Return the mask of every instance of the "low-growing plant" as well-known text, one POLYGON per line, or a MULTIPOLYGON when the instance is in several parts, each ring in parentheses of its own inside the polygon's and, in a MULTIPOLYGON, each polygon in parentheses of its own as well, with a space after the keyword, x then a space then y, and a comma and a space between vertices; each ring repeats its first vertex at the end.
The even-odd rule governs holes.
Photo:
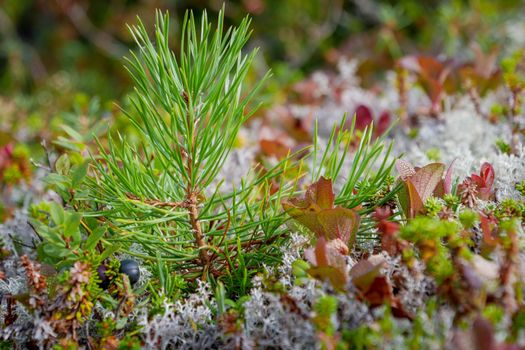
POLYGON ((122 244, 129 253, 148 260, 162 259, 187 277, 219 277, 227 271, 233 273, 244 265, 253 266, 269 261, 275 254, 273 243, 281 238, 283 216, 278 211, 276 200, 291 190, 290 184, 282 183, 276 191, 270 192, 269 181, 285 172, 287 159, 260 176, 255 174, 249 179, 239 181, 239 187, 229 193, 223 193, 218 176, 243 124, 256 110, 249 105, 264 78, 247 93, 243 85, 256 51, 246 54, 241 51, 249 36, 249 22, 247 18, 237 27, 223 32, 223 13, 219 17, 217 27, 213 28, 205 14, 197 34, 197 24, 191 13, 186 16, 181 39, 181 51, 178 60, 169 47, 169 16, 158 12, 154 44, 149 38, 145 27, 141 23, 129 29, 139 46, 139 52, 128 59, 128 69, 135 84, 135 92, 130 98, 132 108, 124 111, 145 141, 135 150, 125 137, 109 140, 109 150, 100 149, 101 156, 93 160, 93 172, 87 181, 86 203, 87 215, 108 223, 112 234, 107 238, 110 242, 122 244), (144 254, 129 250, 131 243, 140 243, 144 254))
POLYGON ((485 162, 481 167, 479 174, 472 174, 463 181, 458 187, 457 191, 463 203, 469 207, 473 207, 477 199, 488 200, 494 196, 493 189, 493 185, 495 177, 494 169, 490 163, 485 162))
POLYGON ((446 194, 450 194, 452 190, 452 164, 445 173, 445 165, 441 163, 432 163, 420 168, 416 168, 406 161, 397 160, 396 167, 400 175, 398 182, 400 182, 401 188, 398 194, 398 199, 401 207, 404 213, 407 218, 412 218, 424 211, 426 201, 432 196, 441 198, 446 194))
MULTIPOLYGON (((135 147, 124 137, 110 138, 107 150, 102 143, 90 162, 90 170, 81 189, 70 190, 77 185, 54 175, 62 196, 87 219, 92 219, 109 228, 100 238, 106 246, 117 246, 129 254, 153 263, 161 261, 166 267, 157 272, 164 277, 163 289, 171 290, 173 283, 166 279, 173 271, 187 280, 204 279, 219 279, 242 295, 246 292, 250 278, 259 266, 275 262, 289 230, 284 224, 288 218, 279 205, 282 200, 304 192, 297 186, 310 161, 313 181, 324 175, 335 182, 341 173, 350 147, 354 142, 355 118, 347 131, 334 127, 325 151, 319 152, 316 131, 313 150, 301 159, 289 155, 281 159, 276 165, 259 167, 242 178, 232 191, 223 190, 222 182, 235 180, 221 177, 221 170, 236 140, 239 130, 256 109, 252 102, 267 75, 248 90, 243 86, 256 52, 244 53, 243 48, 250 34, 247 18, 236 28, 223 31, 224 20, 222 11, 215 29, 204 14, 201 24, 197 24, 192 14, 186 16, 181 37, 180 54, 177 59, 169 47, 169 16, 159 12, 156 17, 155 44, 149 37, 143 23, 129 28, 140 49, 128 59, 127 68, 135 84, 135 91, 130 97, 130 109, 123 110, 136 128, 142 142, 135 147), (132 244, 140 244, 140 251, 132 248, 132 244)), ((359 215, 370 213, 376 205, 393 199, 387 180, 394 163, 387 161, 391 148, 385 148, 382 137, 374 139, 373 129, 370 125, 361 131, 357 150, 339 195, 320 190, 320 196, 330 196, 330 202, 318 204, 332 231, 339 225, 339 220, 349 215, 351 232, 340 233, 347 242, 357 232, 359 215), (376 197, 383 190, 382 198, 376 197)), ((75 175, 88 164, 82 162, 71 174, 73 179, 84 177, 75 175)), ((60 169, 69 168, 61 157, 60 169)), ((318 180, 328 185, 329 180, 318 180)), ((305 195, 311 197, 311 189, 305 195)))
POLYGON ((100 263, 109 256, 119 247, 115 245, 103 248, 101 244, 101 240, 107 229, 105 225, 100 225, 94 220, 83 220, 82 216, 79 212, 65 210, 62 206, 54 202, 40 204, 39 214, 45 217, 41 220, 32 220, 33 225, 42 242, 38 246, 37 251, 41 261, 52 264, 58 268, 67 267, 72 265, 77 261, 86 259, 95 263, 100 263), (83 236, 82 231, 89 233, 83 236))

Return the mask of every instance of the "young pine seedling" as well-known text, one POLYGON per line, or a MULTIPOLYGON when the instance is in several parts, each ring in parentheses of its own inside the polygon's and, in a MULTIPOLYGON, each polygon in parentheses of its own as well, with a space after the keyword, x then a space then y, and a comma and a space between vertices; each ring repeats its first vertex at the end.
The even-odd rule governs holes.
POLYGON ((108 234, 103 239, 103 244, 121 247, 129 254, 155 263, 161 261, 187 280, 211 277, 222 281, 242 294, 246 289, 252 274, 265 264, 274 264, 289 230, 285 223, 289 218, 280 205, 284 199, 303 195, 304 190, 296 184, 309 170, 312 183, 324 177, 335 183, 339 177, 341 185, 333 204, 349 209, 356 208, 363 217, 360 228, 367 231, 367 216, 376 205, 381 205, 393 198, 394 193, 390 192, 378 201, 373 200, 384 187, 394 163, 388 159, 392 147, 385 148, 381 137, 374 140, 372 127, 364 130, 351 163, 347 162, 354 139, 355 117, 349 131, 342 130, 344 118, 339 128, 334 127, 324 151, 320 150, 316 131, 311 152, 300 161, 290 155, 273 167, 248 176, 230 192, 221 190, 220 172, 242 126, 255 110, 250 108, 250 103, 267 75, 248 91, 242 87, 256 52, 243 53, 242 49, 249 37, 249 19, 244 19, 238 27, 223 31, 224 12, 220 12, 216 28, 211 26, 204 12, 199 29, 193 16, 188 14, 184 20, 178 58, 169 48, 169 16, 157 12, 153 43, 142 23, 129 28, 140 50, 128 60, 127 68, 136 87, 130 98, 130 109, 124 111, 142 136, 138 149, 123 136, 116 140, 110 139, 107 150, 100 145, 100 156, 92 160, 93 168, 86 181, 87 188, 79 196, 85 210, 84 217, 96 218, 108 226, 108 234))
POLYGON ((273 243, 282 237, 284 215, 279 209, 279 198, 286 194, 292 187, 282 183, 277 191, 270 192, 269 181, 284 173, 287 159, 273 168, 246 180, 230 194, 221 192, 218 176, 242 126, 255 110, 249 105, 267 75, 248 91, 243 86, 257 50, 244 53, 243 48, 250 36, 249 19, 245 18, 238 27, 223 31, 224 15, 221 10, 216 27, 212 26, 204 13, 199 27, 192 14, 185 15, 180 42, 180 53, 178 58, 169 46, 169 16, 157 12, 153 43, 142 22, 129 28, 139 48, 127 61, 127 67, 135 86, 130 102, 131 108, 124 111, 143 138, 138 150, 122 136, 118 141, 110 139, 108 151, 100 147, 100 158, 93 161, 95 169, 88 182, 87 200, 95 210, 88 214, 109 223, 111 235, 107 238, 108 242, 121 245, 131 254, 154 261, 160 258, 189 276, 221 276, 224 270, 244 270, 250 264, 262 264, 272 258, 273 243), (131 243, 140 243, 142 252, 129 250, 131 243))

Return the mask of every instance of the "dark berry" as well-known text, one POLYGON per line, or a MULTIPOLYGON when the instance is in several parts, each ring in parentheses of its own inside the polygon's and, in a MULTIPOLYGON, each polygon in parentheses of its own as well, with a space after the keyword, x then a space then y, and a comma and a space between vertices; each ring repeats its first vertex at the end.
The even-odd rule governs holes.
POLYGON ((99 287, 103 289, 107 289, 109 287, 110 281, 110 280, 106 274, 106 272, 108 269, 107 265, 103 263, 97 268, 98 275, 101 281, 99 284, 99 287))
POLYGON ((139 280, 140 276, 140 272, 138 263, 134 260, 130 259, 126 259, 121 261, 119 272, 127 275, 131 284, 134 284, 139 280))

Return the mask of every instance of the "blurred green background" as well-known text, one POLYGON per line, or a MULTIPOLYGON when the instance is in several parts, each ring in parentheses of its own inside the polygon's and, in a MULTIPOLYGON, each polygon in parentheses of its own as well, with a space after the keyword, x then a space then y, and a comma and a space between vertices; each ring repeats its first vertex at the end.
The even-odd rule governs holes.
MULTIPOLYGON (((509 0, 420 1, 416 0, 393 1, 349 0, 241 0, 225 2, 227 20, 233 25, 247 14, 253 17, 254 31, 252 45, 261 47, 264 57, 264 64, 273 67, 278 77, 287 80, 296 72, 303 73, 332 61, 341 53, 360 58, 372 57, 382 60, 383 68, 387 69, 390 59, 415 51, 452 56, 461 55, 470 42, 475 41, 486 47, 499 43, 505 35, 506 26, 502 25, 523 14, 523 1, 509 0)), ((129 88, 126 72, 122 68, 122 59, 132 44, 125 23, 134 23, 138 14, 148 26, 152 24, 155 8, 170 10, 175 28, 179 24, 186 9, 193 9, 198 16, 206 8, 213 16, 223 5, 223 1, 215 0, 172 1, 159 0, 2 0, 0 7, 0 93, 5 96, 36 93, 40 89, 63 95, 72 91, 101 96, 103 100, 120 98, 129 88)), ((55 100, 44 93, 41 102, 55 100)))

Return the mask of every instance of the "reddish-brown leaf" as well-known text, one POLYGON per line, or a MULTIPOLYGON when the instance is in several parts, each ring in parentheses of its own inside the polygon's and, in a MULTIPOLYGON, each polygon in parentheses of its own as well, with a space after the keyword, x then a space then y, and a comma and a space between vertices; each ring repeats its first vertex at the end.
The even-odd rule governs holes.
POLYGON ((378 263, 373 263, 368 260, 362 260, 355 264, 350 271, 350 275, 353 283, 361 292, 366 293, 376 278, 380 275, 380 271, 383 266, 384 262, 383 260, 378 263))
POLYGON ((497 349, 497 346, 492 325, 489 321, 480 316, 478 316, 474 322, 472 327, 472 331, 474 338, 476 349, 483 350, 492 350, 497 349))
POLYGON ((335 197, 332 187, 332 181, 323 177, 321 177, 317 182, 309 186, 307 190, 305 195, 305 199, 309 202, 317 204, 321 209, 328 209, 333 208, 335 197))
POLYGON ((347 274, 336 268, 331 266, 323 266, 321 267, 313 267, 308 270, 308 273, 313 277, 320 280, 328 280, 334 288, 339 291, 344 291, 346 284, 348 280, 347 274))
POLYGON ((412 218, 424 210, 424 203, 417 190, 415 186, 410 179, 405 182, 408 194, 409 200, 409 206, 408 211, 405 211, 408 217, 412 218))
POLYGON ((285 158, 290 152, 290 147, 283 143, 278 140, 270 140, 264 139, 259 141, 261 151, 264 155, 269 156, 274 156, 279 159, 285 158))
POLYGON ((346 256, 340 253, 341 244, 330 244, 336 240, 327 242, 322 236, 318 240, 314 251, 310 250, 305 251, 305 257, 315 266, 308 270, 308 273, 314 277, 321 280, 329 280, 333 287, 338 290, 344 290, 345 287, 348 280, 348 276, 346 264, 346 256))
POLYGON ((335 197, 332 188, 332 181, 322 177, 317 182, 309 186, 303 198, 294 198, 287 200, 282 203, 284 209, 291 217, 314 233, 318 237, 323 237, 328 240, 339 239, 346 244, 352 243, 360 222, 359 216, 355 210, 338 207, 333 208, 335 197))
POLYGON ((451 67, 429 56, 424 56, 406 56, 399 60, 399 65, 407 70, 417 74, 419 83, 430 99, 432 104, 432 111, 437 113, 440 109, 440 105, 441 99, 445 90, 445 83, 451 71, 451 67))
POLYGON ((318 219, 323 229, 325 238, 329 240, 335 239, 339 239, 348 244, 354 241, 360 219, 358 214, 353 210, 340 207, 324 210, 318 213, 318 219))
POLYGON ((486 248, 492 249, 496 247, 499 242, 498 238, 495 237, 496 229, 496 223, 492 220, 491 220, 486 216, 480 212, 479 216, 480 220, 480 226, 483 236, 483 242, 486 248))
POLYGON ((414 186, 420 198, 423 203, 432 195, 438 184, 442 179, 444 172, 445 168, 444 164, 440 163, 431 163, 417 170, 415 174, 410 177, 410 181, 414 186))

